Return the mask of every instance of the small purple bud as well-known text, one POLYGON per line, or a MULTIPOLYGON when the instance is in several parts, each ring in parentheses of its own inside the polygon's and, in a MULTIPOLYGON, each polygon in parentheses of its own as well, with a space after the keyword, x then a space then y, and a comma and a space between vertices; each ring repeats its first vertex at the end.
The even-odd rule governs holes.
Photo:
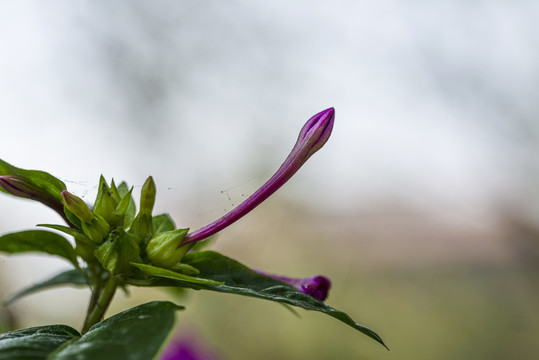
POLYGON ((277 171, 264 185, 248 198, 234 209, 219 219, 187 235, 183 240, 182 245, 202 240, 216 233, 230 225, 248 213, 274 193, 292 177, 307 160, 327 142, 331 133, 333 127, 335 115, 334 108, 329 108, 315 115, 308 120, 301 130, 296 143, 291 152, 277 171))
POLYGON ((288 277, 270 274, 264 272, 256 269, 252 270, 260 274, 286 283, 294 287, 300 291, 317 299, 323 301, 327 298, 331 285, 331 281, 327 277, 319 275, 306 278, 290 278, 288 277))
POLYGON ((29 181, 24 176, 14 175, 0 175, 0 188, 12 195, 33 200, 38 201, 58 212, 63 218, 67 220, 63 210, 63 204, 60 194, 55 198, 51 193, 29 181))

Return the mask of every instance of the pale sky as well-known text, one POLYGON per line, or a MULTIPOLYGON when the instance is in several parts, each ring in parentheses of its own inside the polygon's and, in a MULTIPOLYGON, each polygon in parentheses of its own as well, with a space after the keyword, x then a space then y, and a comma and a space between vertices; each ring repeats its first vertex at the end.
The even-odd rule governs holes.
MULTIPOLYGON (((241 194, 252 192, 270 176, 290 150, 302 125, 311 115, 333 105, 336 109, 335 131, 327 145, 281 191, 279 196, 297 197, 335 210, 367 205, 376 200, 394 197, 432 208, 445 207, 483 211, 498 197, 511 197, 523 175, 511 168, 527 162, 512 131, 527 125, 533 135, 537 125, 526 121, 534 118, 538 91, 539 29, 536 25, 539 7, 535 1, 498 1, 408 2, 388 1, 234 1, 224 5, 218 1, 199 3, 168 1, 155 2, 25 1, 0 2, 0 120, 2 127, 1 158, 18 166, 46 170, 68 182, 81 196, 92 190, 101 174, 139 186, 147 175, 153 175, 165 197, 161 203, 164 212, 184 203, 194 208, 200 226, 215 217, 215 212, 241 200, 241 194)), ((2 196, 2 217, 11 212, 13 201, 2 196)), ((522 150, 538 145, 533 136, 522 143, 522 150)))

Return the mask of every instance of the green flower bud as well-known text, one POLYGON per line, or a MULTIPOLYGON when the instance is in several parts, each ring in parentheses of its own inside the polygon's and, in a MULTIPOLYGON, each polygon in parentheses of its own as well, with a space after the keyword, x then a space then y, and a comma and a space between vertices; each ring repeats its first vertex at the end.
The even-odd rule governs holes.
POLYGON ((144 214, 150 217, 153 210, 156 194, 156 187, 152 177, 150 175, 143 185, 141 191, 140 209, 139 214, 144 214))
POLYGON ((109 224, 114 225, 118 225, 120 222, 120 217, 115 214, 115 210, 118 204, 118 203, 114 198, 111 190, 108 186, 103 176, 100 177, 99 189, 96 201, 94 205, 93 213, 102 216, 109 224))
POLYGON ((178 263, 192 246, 186 246, 178 247, 181 242, 187 233, 189 229, 176 229, 178 230, 169 231, 158 234, 151 238, 146 247, 147 255, 150 260, 154 265, 166 268, 170 268, 178 263))
POLYGON ((103 240, 108 234, 110 230, 110 226, 106 220, 102 217, 98 215, 93 215, 93 218, 88 222, 82 221, 81 225, 83 233, 91 240, 97 244, 102 244, 103 240))
POLYGON ((119 203, 121 199, 121 196, 118 190, 118 189, 115 184, 114 179, 111 179, 111 183, 110 187, 111 193, 114 199, 117 203, 119 203))
POLYGON ((64 202, 65 207, 70 211, 78 218, 83 222, 89 222, 93 219, 93 215, 91 211, 84 201, 78 197, 72 194, 65 190, 61 192, 64 202))
POLYGON ((133 221, 131 228, 130 227, 129 232, 135 235, 139 239, 139 243, 145 242, 153 233, 153 225, 151 216, 144 214, 139 214, 133 221))
POLYGON ((114 275, 121 274, 127 274, 131 266, 129 262, 134 262, 141 263, 140 250, 135 237, 131 234, 126 233, 123 229, 117 228, 111 232, 106 241, 95 250, 94 254, 103 267, 105 269, 114 275))
POLYGON ((124 222, 125 216, 130 204, 132 200, 131 196, 133 188, 131 188, 128 193, 123 196, 119 202, 115 210, 114 211, 114 215, 119 218, 118 219, 118 224, 123 224, 124 222))

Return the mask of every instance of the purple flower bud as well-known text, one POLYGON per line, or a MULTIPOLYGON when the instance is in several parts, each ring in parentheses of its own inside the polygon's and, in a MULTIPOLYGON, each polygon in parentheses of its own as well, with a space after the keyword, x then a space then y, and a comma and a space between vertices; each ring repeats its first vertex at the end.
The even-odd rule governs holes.
POLYGON ((286 283, 294 287, 300 291, 317 299, 323 301, 327 298, 331 285, 331 281, 327 277, 319 275, 306 278, 290 278, 288 277, 270 274, 264 272, 256 269, 252 270, 260 274, 286 283))
POLYGON ((210 348, 202 343, 199 337, 192 336, 185 338, 175 337, 168 343, 164 351, 160 357, 160 360, 216 360, 222 358, 210 348))
POLYGON ((34 200, 40 202, 56 211, 58 213, 67 221, 67 219, 62 208, 64 207, 60 193, 55 197, 48 189, 38 186, 24 177, 25 176, 13 175, 0 175, 0 188, 10 194, 15 196, 34 200))
POLYGON ((218 232, 233 223, 252 210, 275 192, 291 178, 308 159, 325 144, 329 137, 333 127, 335 115, 334 108, 329 108, 315 115, 308 120, 301 130, 296 143, 291 152, 277 171, 264 185, 248 198, 234 209, 219 219, 187 235, 183 240, 182 245, 202 240, 218 232))

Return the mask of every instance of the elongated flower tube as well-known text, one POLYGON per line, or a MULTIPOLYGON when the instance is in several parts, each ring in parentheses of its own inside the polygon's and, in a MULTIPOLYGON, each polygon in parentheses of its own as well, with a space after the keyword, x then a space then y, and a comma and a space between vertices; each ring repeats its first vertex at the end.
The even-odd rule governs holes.
POLYGON ((243 202, 227 214, 213 222, 187 235, 183 240, 182 245, 202 240, 218 232, 238 220, 265 200, 275 192, 291 178, 308 159, 326 143, 331 133, 333 127, 335 115, 334 108, 329 108, 315 115, 308 120, 301 130, 296 143, 291 152, 277 171, 263 186, 243 202))
POLYGON ((264 272, 253 268, 253 271, 265 276, 284 282, 292 286, 306 294, 311 296, 323 302, 327 297, 331 286, 331 281, 327 277, 320 275, 310 277, 306 278, 292 278, 278 275, 270 274, 264 272))

